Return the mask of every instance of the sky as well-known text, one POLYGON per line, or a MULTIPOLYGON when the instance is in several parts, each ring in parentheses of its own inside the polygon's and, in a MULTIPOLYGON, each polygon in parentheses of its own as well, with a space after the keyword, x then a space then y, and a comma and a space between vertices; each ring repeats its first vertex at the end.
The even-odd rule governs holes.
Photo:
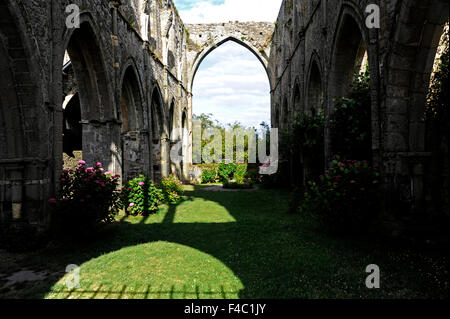
MULTIPOLYGON (((246 126, 253 126, 258 128, 262 120, 270 124, 270 87, 266 71, 260 61, 246 48, 232 41, 228 41, 211 52, 201 63, 194 80, 193 87, 193 114, 209 113, 213 114, 213 118, 225 125, 237 121, 246 126)), ((246 22, 250 21, 265 22, 274 22, 277 18, 282 0, 173 0, 184 23, 213 23, 233 21, 246 22)))
POLYGON ((281 5, 282 0, 173 0, 177 8, 184 23, 210 23, 234 21, 247 22, 251 21, 262 22, 272 22, 276 21, 281 5))

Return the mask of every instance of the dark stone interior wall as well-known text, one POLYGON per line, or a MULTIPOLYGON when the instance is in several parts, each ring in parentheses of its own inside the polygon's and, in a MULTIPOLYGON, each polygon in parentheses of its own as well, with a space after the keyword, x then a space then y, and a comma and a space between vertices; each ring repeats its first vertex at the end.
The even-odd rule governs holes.
MULTIPOLYGON (((272 99, 272 125, 282 129, 290 124, 281 121, 277 114, 282 117, 285 100, 292 101, 293 87, 297 82, 301 92, 300 103, 290 103, 289 111, 308 111, 315 103, 308 95, 313 82, 309 75, 313 62, 317 64, 322 76, 322 93, 324 97, 325 115, 332 114, 333 98, 345 95, 348 90, 346 78, 357 56, 358 37, 362 38, 368 53, 372 92, 372 139, 373 161, 380 167, 391 192, 396 193, 409 208, 408 214, 425 212, 430 205, 426 199, 426 186, 424 182, 430 174, 427 168, 432 156, 425 148, 426 129, 423 117, 432 66, 444 25, 448 20, 448 1, 437 0, 425 1, 408 0, 386 1, 366 1, 284 0, 279 14, 270 52, 269 67, 273 84, 272 99), (365 26, 366 6, 373 3, 380 7, 380 29, 370 29, 365 26)), ((326 163, 330 162, 331 155, 329 134, 325 133, 325 153, 326 163)))
MULTIPOLYGON (((153 166, 160 166, 163 174, 168 159, 163 153, 161 163, 153 163, 152 154, 159 151, 152 147, 150 118, 157 116, 162 129, 155 135, 160 137, 167 128, 166 108, 169 99, 176 99, 180 105, 190 106, 187 81, 181 75, 187 73, 182 41, 186 36, 182 22, 168 1, 136 1, 73 0, 49 1, 0 0, 0 67, 4 81, 0 83, 1 96, 0 113, 0 222, 21 221, 44 227, 48 225, 47 200, 58 192, 60 173, 63 167, 63 150, 64 116, 63 103, 67 95, 75 94, 79 99, 82 139, 82 157, 91 165, 97 161, 103 162, 105 168, 121 175, 125 180, 141 173, 154 177, 153 166), (76 4, 80 7, 81 29, 66 29, 66 6, 70 4, 76 4), (122 104, 122 92, 131 86, 131 92, 126 100, 127 108, 135 114, 131 128, 123 132, 122 104), (174 50, 175 59, 169 70, 162 43, 168 43, 174 50), (156 87, 161 94, 160 112, 152 112, 151 99, 156 87), (170 27, 175 26, 168 39, 162 32, 160 26, 167 21, 166 16, 172 16, 170 27), (66 50, 70 53, 71 63, 63 74, 63 63, 66 50), (149 14, 150 22, 145 24, 145 14, 149 14)), ((69 148, 64 150, 77 156, 81 153, 69 148)))

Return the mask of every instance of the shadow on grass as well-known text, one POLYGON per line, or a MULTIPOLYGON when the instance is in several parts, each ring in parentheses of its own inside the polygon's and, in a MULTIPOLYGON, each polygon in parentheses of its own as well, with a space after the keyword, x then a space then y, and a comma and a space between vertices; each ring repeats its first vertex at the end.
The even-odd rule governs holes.
MULTIPOLYGON (((299 216, 286 214, 289 206, 289 193, 282 191, 260 190, 256 192, 237 191, 233 192, 204 191, 200 185, 185 193, 185 201, 177 205, 169 205, 162 214, 160 222, 155 222, 156 215, 139 218, 123 217, 105 229, 100 240, 87 244, 70 244, 38 253, 45 262, 50 261, 54 270, 60 272, 69 264, 82 265, 89 261, 124 248, 150 243, 163 242, 183 245, 211 256, 227 267, 242 284, 240 291, 228 291, 225 284, 219 276, 214 292, 199 286, 187 289, 173 286, 153 288, 148 286, 142 291, 137 292, 122 284, 120 288, 88 287, 74 291, 58 290, 64 298, 118 298, 124 297, 149 298, 260 298, 419 298, 424 295, 441 297, 446 283, 429 282, 429 277, 436 275, 430 270, 418 275, 416 271, 417 263, 394 252, 390 255, 385 249, 363 242, 331 239, 311 231, 299 216), (177 217, 179 208, 185 216, 187 208, 180 205, 194 205, 193 201, 206 201, 204 205, 218 205, 229 214, 226 221, 205 218, 208 222, 185 222, 177 217), (376 262, 384 271, 384 290, 369 290, 365 288, 366 266, 376 262)), ((54 285, 62 276, 57 276, 32 289, 26 294, 25 298, 44 298, 49 292, 53 295, 59 292, 54 285)), ((204 213, 209 214, 208 207, 204 213)))

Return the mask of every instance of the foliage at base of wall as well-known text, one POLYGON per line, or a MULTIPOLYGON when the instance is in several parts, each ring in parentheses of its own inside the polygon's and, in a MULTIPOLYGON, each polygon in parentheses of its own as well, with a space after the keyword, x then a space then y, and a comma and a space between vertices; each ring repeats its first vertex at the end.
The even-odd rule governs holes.
POLYGON ((223 183, 228 182, 232 180, 238 183, 243 184, 246 179, 250 179, 249 170, 250 164, 244 164, 228 163, 230 164, 222 163, 218 164, 214 163, 212 164, 201 164, 197 165, 202 171, 202 183, 212 183, 219 182, 223 183))
POLYGON ((86 163, 81 160, 75 170, 64 170, 61 176, 61 191, 57 198, 48 199, 51 210, 52 229, 54 234, 59 237, 74 236, 78 238, 86 238, 97 232, 100 227, 113 221, 120 207, 120 191, 118 191, 119 180, 120 176, 104 171, 101 163, 97 163, 92 167, 86 167, 86 163))
POLYGON ((182 182, 179 180, 173 175, 169 175, 169 177, 166 177, 162 179, 159 185, 160 190, 161 188, 163 199, 164 201, 170 204, 176 204, 182 201, 182 197, 184 193, 183 187, 182 186, 182 182))
POLYGON ((335 107, 330 119, 330 131, 332 150, 334 154, 339 154, 345 159, 371 160, 372 156, 371 111, 370 78, 370 73, 367 71, 356 76, 352 86, 352 89, 348 97, 336 99, 335 103, 335 107))
POLYGON ((121 204, 123 209, 125 209, 126 213, 130 215, 147 215, 153 213, 158 209, 159 205, 163 198, 163 192, 154 185, 152 181, 142 174, 140 176, 129 181, 122 187, 121 204))
POLYGON ((303 202, 300 209, 301 213, 311 216, 316 219, 323 230, 329 233, 339 235, 357 235, 366 233, 370 228, 377 217, 381 210, 381 204, 380 174, 366 161, 362 161, 350 160, 342 161, 339 156, 335 156, 332 167, 316 181, 309 181, 303 202))

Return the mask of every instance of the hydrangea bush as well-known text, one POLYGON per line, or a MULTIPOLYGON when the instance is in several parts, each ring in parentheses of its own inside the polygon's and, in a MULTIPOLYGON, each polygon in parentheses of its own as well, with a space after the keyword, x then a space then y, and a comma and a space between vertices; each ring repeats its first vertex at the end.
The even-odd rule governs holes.
POLYGON ((162 179, 160 184, 160 188, 162 192, 163 198, 167 203, 174 204, 179 203, 182 199, 184 192, 181 181, 177 179, 174 175, 170 175, 169 177, 166 177, 162 179))
POLYGON ((120 191, 118 188, 120 176, 114 175, 110 172, 104 172, 101 162, 97 162, 93 167, 86 167, 86 161, 79 161, 77 168, 74 170, 63 170, 61 177, 61 191, 57 198, 52 198, 48 200, 53 210, 52 219, 52 223, 57 234, 61 234, 85 236, 94 231, 100 226, 106 223, 112 222, 120 207, 120 191))
POLYGON ((163 198, 163 194, 161 190, 156 187, 150 179, 143 175, 129 181, 123 186, 121 200, 122 206, 128 214, 136 216, 137 215, 147 215, 153 213, 157 210, 160 203, 163 198))
POLYGON ((302 212, 313 216, 319 221, 319 225, 326 231, 330 233, 342 235, 346 234, 351 235, 364 234, 369 230, 375 218, 381 210, 380 186, 380 175, 373 166, 372 168, 367 161, 361 161, 351 160, 341 161, 340 156, 335 156, 332 167, 323 175, 321 175, 317 182, 311 181, 308 184, 303 203, 301 207, 302 212))

